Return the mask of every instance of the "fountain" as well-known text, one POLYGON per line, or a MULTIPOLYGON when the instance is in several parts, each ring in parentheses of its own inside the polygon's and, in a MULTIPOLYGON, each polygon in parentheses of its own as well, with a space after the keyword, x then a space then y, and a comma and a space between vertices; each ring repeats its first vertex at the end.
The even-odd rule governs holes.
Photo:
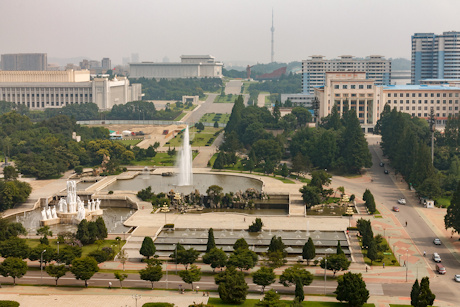
POLYGON ((192 152, 190 144, 189 135, 189 128, 187 124, 184 132, 183 145, 179 153, 178 160, 178 170, 179 168, 178 174, 179 178, 178 182, 178 186, 189 186, 193 184, 192 161, 192 152))

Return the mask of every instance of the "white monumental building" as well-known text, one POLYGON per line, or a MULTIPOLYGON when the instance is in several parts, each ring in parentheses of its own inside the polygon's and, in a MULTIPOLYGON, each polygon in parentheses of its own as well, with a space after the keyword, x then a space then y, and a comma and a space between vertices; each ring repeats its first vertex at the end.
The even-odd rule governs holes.
POLYGON ((222 78, 222 73, 223 63, 215 61, 215 57, 208 55, 181 55, 181 62, 172 63, 174 62, 154 63, 155 62, 129 63, 130 69, 130 78, 151 78, 160 79, 165 78, 165 79, 188 78, 222 78))
POLYGON ((70 70, 64 71, 0 71, 0 100, 8 101, 27 106, 32 109, 41 110, 48 108, 60 108, 68 105, 75 104, 96 103, 100 110, 110 110, 115 104, 124 104, 131 101, 142 100, 142 89, 141 84, 130 84, 128 79, 124 77, 119 77, 113 80, 109 80, 106 78, 96 78, 90 81, 90 72, 86 70, 77 71, 70 70))

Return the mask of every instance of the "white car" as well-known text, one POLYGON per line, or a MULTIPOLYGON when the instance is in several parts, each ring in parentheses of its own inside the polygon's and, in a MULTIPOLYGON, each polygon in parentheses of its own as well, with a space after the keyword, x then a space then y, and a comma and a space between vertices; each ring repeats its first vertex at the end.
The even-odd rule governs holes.
POLYGON ((457 275, 454 275, 454 279, 456 282, 460 282, 460 275, 459 274, 455 274, 457 275))
POLYGON ((398 201, 398 205, 399 204, 405 205, 406 203, 406 202, 405 198, 402 198, 398 199, 397 203, 398 201))
POLYGON ((434 253, 432 258, 435 262, 440 263, 442 261, 441 258, 438 253, 434 253))
POLYGON ((441 240, 439 238, 435 238, 433 241, 434 244, 437 245, 441 245, 441 240))

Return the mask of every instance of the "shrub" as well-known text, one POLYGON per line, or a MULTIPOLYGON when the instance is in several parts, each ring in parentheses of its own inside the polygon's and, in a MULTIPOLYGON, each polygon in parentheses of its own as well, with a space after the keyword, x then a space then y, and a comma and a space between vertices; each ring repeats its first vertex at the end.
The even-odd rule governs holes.
POLYGON ((92 251, 92 252, 87 255, 91 257, 92 257, 99 263, 106 262, 104 261, 110 260, 111 257, 113 253, 112 248, 108 247, 106 247, 101 250, 92 251))
POLYGON ((107 192, 109 193, 107 194, 111 194, 115 193, 111 190, 107 192))
POLYGON ((17 307, 21 305, 18 302, 14 301, 5 300, 1 300, 0 303, 0 307, 17 307))
POLYGON ((175 305, 171 303, 167 303, 158 302, 154 303, 146 303, 141 306, 143 307, 174 307, 175 305))
POLYGON ((174 228, 174 224, 166 224, 165 223, 164 228, 174 228))

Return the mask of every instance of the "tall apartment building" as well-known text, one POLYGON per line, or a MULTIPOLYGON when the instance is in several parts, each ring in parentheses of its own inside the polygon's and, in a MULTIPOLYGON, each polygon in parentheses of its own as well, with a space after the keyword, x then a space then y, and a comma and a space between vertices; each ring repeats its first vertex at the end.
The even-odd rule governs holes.
POLYGON ((319 55, 315 55, 311 57, 311 59, 302 61, 302 93, 314 95, 314 87, 325 85, 326 76, 326 72, 339 72, 343 71, 358 72, 366 72, 366 78, 375 80, 375 85, 387 85, 391 84, 391 61, 386 59, 382 56, 376 55, 372 55, 365 59, 357 59, 349 55, 340 56, 339 59, 332 59, 330 60, 324 59, 324 56, 319 55))
POLYGON ((110 58, 103 58, 101 62, 102 69, 104 72, 111 69, 111 62, 110 58))
POLYGON ((416 33, 411 37, 412 45, 411 78, 411 84, 420 84, 420 80, 427 79, 460 79, 460 32, 452 31, 450 32, 445 32, 441 35, 437 35, 433 33, 416 33))
POLYGON ((6 71, 43 71, 47 70, 47 53, 20 53, 18 54, 1 54, 1 70, 6 71))

